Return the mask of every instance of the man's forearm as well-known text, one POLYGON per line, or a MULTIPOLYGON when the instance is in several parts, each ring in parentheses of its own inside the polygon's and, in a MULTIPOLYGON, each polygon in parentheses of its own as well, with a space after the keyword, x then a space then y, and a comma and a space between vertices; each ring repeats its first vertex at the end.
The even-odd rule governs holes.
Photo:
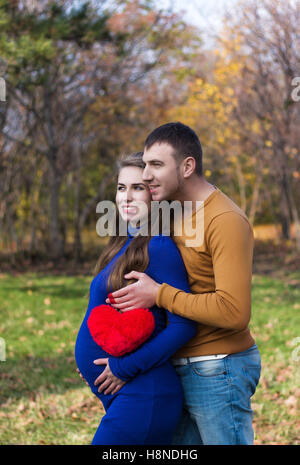
POLYGON ((159 289, 156 300, 156 304, 160 307, 166 308, 171 312, 176 314, 193 320, 199 323, 215 327, 242 330, 247 326, 250 318, 251 310, 251 295, 248 291, 248 296, 241 301, 234 302, 220 292, 214 292, 198 294, 192 294, 184 292, 167 284, 163 283, 159 289))
POLYGON ((251 311, 251 289, 253 246, 253 233, 250 224, 238 214, 232 212, 217 216, 210 225, 207 235, 207 245, 208 251, 211 255, 213 280, 201 274, 201 262, 199 262, 199 271, 198 275, 193 276, 193 281, 197 280, 196 290, 191 287, 192 294, 184 292, 164 283, 159 287, 155 303, 160 307, 166 308, 171 312, 198 322, 205 325, 221 328, 241 330, 246 328, 249 322, 251 311), (201 292, 201 282, 205 280, 205 290, 211 289, 211 292, 201 292))

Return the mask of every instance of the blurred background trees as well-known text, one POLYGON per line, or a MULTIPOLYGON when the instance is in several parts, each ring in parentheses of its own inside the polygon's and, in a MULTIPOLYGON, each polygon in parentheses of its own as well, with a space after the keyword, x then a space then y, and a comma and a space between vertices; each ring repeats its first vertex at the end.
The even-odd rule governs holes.
POLYGON ((292 98, 293 78, 300 75, 299 63, 300 43, 297 27, 300 21, 300 5, 292 0, 245 0, 238 3, 223 18, 223 25, 211 47, 206 47, 200 30, 184 21, 181 15, 150 0, 89 1, 81 2, 43 0, 38 2, 0 0, 0 75, 5 78, 7 89, 6 102, 0 102, 0 242, 2 250, 29 255, 45 254, 55 260, 69 253, 78 261, 83 255, 82 235, 85 230, 95 231, 96 205, 100 199, 114 199, 114 161, 121 153, 141 150, 146 136, 156 126, 172 120, 179 120, 195 129, 203 145, 205 177, 229 195, 244 209, 254 225, 270 223, 278 226, 278 239, 292 241, 295 250, 300 250, 300 184, 299 133, 300 103, 292 98))

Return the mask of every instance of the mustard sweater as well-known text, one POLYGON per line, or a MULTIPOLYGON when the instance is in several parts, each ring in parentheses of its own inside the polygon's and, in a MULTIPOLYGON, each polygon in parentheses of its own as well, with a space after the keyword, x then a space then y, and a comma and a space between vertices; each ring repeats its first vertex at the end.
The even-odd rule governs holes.
POLYGON ((253 345, 255 341, 251 335, 248 327, 251 311, 251 282, 254 238, 252 228, 244 212, 227 196, 217 187, 214 192, 205 200, 202 207, 191 216, 193 227, 201 227, 200 214, 202 212, 204 221, 203 242, 187 246, 187 240, 191 241, 190 230, 186 236, 184 229, 181 236, 174 235, 174 239, 182 255, 188 274, 191 293, 187 293, 164 283, 160 287, 156 300, 156 304, 178 315, 194 320, 199 323, 196 336, 174 354, 174 357, 186 357, 203 355, 236 353, 247 349, 253 345))

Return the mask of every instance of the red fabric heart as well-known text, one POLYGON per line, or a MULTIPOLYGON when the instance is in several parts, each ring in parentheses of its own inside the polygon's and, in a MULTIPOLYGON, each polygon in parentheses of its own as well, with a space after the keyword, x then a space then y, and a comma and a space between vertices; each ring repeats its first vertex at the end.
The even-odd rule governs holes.
POLYGON ((155 322, 153 314, 148 309, 140 308, 121 313, 111 306, 103 304, 92 309, 87 324, 94 341, 104 349, 108 353, 114 356, 120 356, 132 351, 148 339, 155 327, 155 322))

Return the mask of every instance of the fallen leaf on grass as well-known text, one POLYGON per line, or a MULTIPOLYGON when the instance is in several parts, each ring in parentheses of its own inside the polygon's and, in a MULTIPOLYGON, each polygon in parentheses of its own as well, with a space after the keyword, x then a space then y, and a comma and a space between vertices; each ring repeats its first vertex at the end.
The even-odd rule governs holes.
POLYGON ((282 383, 280 382, 284 382, 287 380, 291 378, 292 372, 292 367, 290 366, 287 367, 281 370, 280 371, 277 375, 276 377, 276 381, 282 383))
POLYGON ((287 406, 296 406, 297 402, 297 398, 293 395, 289 396, 284 402, 284 404, 287 406))
POLYGON ((75 384, 79 384, 80 383, 80 379, 74 378, 68 377, 70 378, 64 378, 63 381, 67 383, 75 384))
POLYGON ((23 402, 20 402, 20 403, 17 408, 17 411, 21 412, 25 410, 26 407, 25 406, 23 402))
POLYGON ((296 397, 300 397, 300 388, 297 388, 294 393, 294 394, 296 397))
POLYGON ((49 309, 48 309, 43 312, 47 315, 51 315, 54 314, 54 311, 49 309))

